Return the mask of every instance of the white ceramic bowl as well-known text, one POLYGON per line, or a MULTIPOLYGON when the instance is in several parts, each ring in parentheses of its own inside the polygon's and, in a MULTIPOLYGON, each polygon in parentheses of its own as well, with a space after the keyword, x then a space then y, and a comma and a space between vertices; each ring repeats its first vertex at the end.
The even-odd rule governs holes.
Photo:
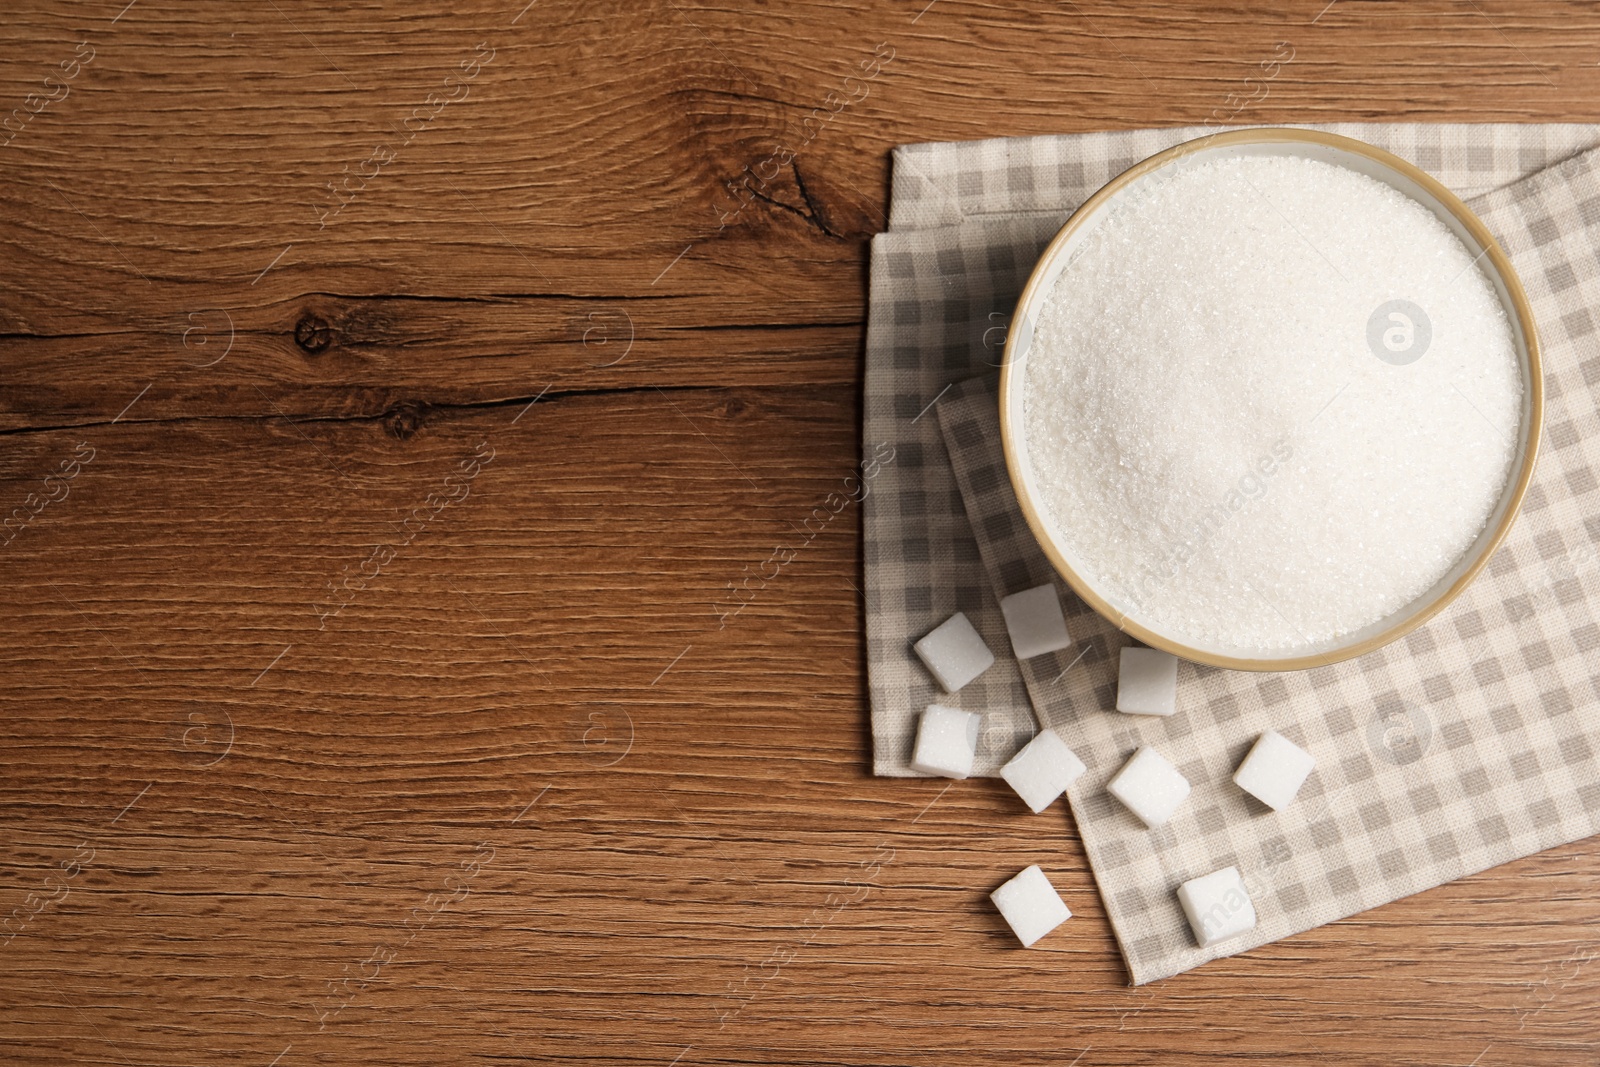
POLYGON ((1523 289, 1510 263, 1483 223, 1444 185, 1406 161, 1358 140, 1325 133, 1285 128, 1262 128, 1225 132, 1186 142, 1146 159, 1109 182, 1075 211, 1046 249, 1023 290, 1006 341, 1000 396, 1000 414, 1006 461, 1018 501, 1037 540, 1065 581, 1102 616, 1140 641, 1192 661, 1234 669, 1274 671, 1311 668, 1358 656, 1406 635, 1449 604, 1483 568, 1512 525, 1535 469, 1543 415, 1543 380, 1534 321, 1523 289), (1457 563, 1430 588, 1404 608, 1339 639, 1282 650, 1243 650, 1190 644, 1183 635, 1167 633, 1147 621, 1127 598, 1092 581, 1073 545, 1045 518, 1028 446, 1024 417, 1026 362, 1032 341, 1032 326, 1060 274, 1083 241, 1122 198, 1138 194, 1142 183, 1160 179, 1166 169, 1224 157, 1287 155, 1343 166, 1385 183, 1434 212, 1478 259, 1497 292, 1510 322, 1523 377, 1523 401, 1518 438, 1518 458, 1483 532, 1457 563))

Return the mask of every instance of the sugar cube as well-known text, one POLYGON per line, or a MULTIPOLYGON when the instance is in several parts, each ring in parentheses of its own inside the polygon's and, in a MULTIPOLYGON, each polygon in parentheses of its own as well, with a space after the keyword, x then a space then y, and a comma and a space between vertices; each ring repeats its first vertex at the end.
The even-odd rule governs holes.
POLYGON ((992 900, 1024 947, 1030 946, 1070 917, 1071 913, 1039 866, 1033 864, 991 893, 992 900))
POLYGON ((1290 804, 1315 764, 1315 757, 1275 731, 1267 730, 1259 738, 1237 770, 1232 780, 1241 788, 1275 810, 1281 810, 1290 804))
POLYGON ((1150 746, 1140 748, 1107 784, 1108 791, 1125 805, 1152 830, 1165 824, 1190 792, 1190 783, 1174 766, 1150 746))
POLYGON ((983 673, 994 661, 993 655, 980 635, 962 612, 958 612, 913 645, 915 652, 945 691, 953 694, 983 673))
POLYGON ((1120 656, 1116 709, 1124 713, 1169 716, 1175 712, 1177 659, 1169 653, 1142 647, 1130 646, 1122 648, 1120 656))
POLYGON ((1035 814, 1039 813, 1065 791, 1086 769, 1084 764, 1053 730, 1045 729, 1038 734, 1000 770, 1000 774, 1035 814))
POLYGON ((1256 926, 1257 916, 1238 868, 1230 867, 1184 882, 1176 892, 1201 948, 1238 936, 1256 926))
POLYGON ((1014 652, 1018 659, 1025 659, 1068 647, 1071 642, 1057 592, 1053 582, 1004 597, 1001 601, 1001 607, 1014 652))
POLYGON ((971 772, 978 743, 981 715, 935 704, 928 706, 921 717, 910 767, 915 771, 958 779, 965 779, 971 772))

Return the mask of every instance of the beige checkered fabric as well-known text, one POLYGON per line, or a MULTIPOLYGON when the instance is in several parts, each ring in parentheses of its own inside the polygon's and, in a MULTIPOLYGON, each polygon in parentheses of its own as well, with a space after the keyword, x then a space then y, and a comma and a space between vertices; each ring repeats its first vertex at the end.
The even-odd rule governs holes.
MULTIPOLYGON (((997 599, 1053 577, 1015 504, 1001 455, 993 377, 1007 317, 1036 257, 1075 204, 1134 161, 1203 131, 1170 130, 906 147, 897 152, 891 231, 874 240, 866 399, 866 441, 894 443, 899 460, 881 474, 865 506, 869 658, 876 763, 880 773, 903 774, 916 714, 936 693, 908 646, 961 605, 996 651, 1002 698, 979 771, 990 774, 1033 729, 1017 712, 1024 705, 1060 732, 1090 767, 1069 798, 1133 981, 1141 984, 1600 830, 1600 428, 1594 403, 1600 384, 1600 150, 1600 126, 1329 126, 1325 127, 1372 142, 1419 163, 1465 194, 1512 258, 1532 298, 1546 355, 1546 433, 1537 478, 1511 535, 1487 570, 1451 608, 1403 641, 1346 664, 1305 672, 1252 674, 1180 665, 1180 713, 1169 720, 1123 716, 1113 710, 1117 652, 1129 641, 1059 585, 1075 645, 1019 665, 1009 651, 997 599), (1248 936, 1199 950, 1173 894, 1183 880, 1236 864, 1251 885, 1260 922, 1248 936), (1152 833, 1105 793, 1104 783, 1139 744, 1155 744, 1195 786, 1170 825, 1152 833), (1318 765, 1292 806, 1275 814, 1233 787, 1230 776, 1257 735, 1272 727, 1317 755, 1318 765)), ((993 714, 984 678, 959 695, 961 706, 993 714)))

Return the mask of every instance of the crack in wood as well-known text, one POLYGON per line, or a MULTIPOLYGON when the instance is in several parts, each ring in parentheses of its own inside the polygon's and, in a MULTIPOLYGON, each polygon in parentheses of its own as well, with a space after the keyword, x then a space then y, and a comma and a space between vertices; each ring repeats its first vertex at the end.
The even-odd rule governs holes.
MULTIPOLYGON (((322 414, 293 418, 276 412, 196 415, 120 419, 122 425, 160 426, 199 422, 262 422, 280 420, 297 425, 320 423, 365 423, 382 422, 390 431, 403 439, 415 433, 424 416, 437 412, 460 412, 526 406, 537 400, 543 406, 565 399, 657 392, 708 393, 728 392, 767 387, 756 386, 689 385, 643 386, 564 390, 548 389, 540 393, 480 401, 432 401, 416 397, 397 401, 378 412, 351 414, 322 414)), ((5 428, 0 428, 0 437, 19 437, 25 435, 80 430, 109 426, 119 420, 106 419, 88 422, 5 428)))
POLYGON ((830 227, 819 200, 813 198, 804 180, 798 165, 798 159, 791 159, 790 164, 799 191, 810 212, 812 221, 827 237, 844 240, 846 235, 835 231, 830 227))

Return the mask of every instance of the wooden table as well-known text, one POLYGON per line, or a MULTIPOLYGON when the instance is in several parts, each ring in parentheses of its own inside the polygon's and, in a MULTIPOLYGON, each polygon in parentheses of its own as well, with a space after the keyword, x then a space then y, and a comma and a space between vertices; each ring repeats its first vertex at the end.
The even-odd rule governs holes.
POLYGON ((1017 817, 1001 783, 872 779, 867 768, 859 514, 847 511, 735 617, 717 608, 857 463, 867 238, 884 226, 889 148, 905 142, 1191 123, 1228 113, 1257 60, 1287 41, 1295 57, 1237 122, 1338 119, 1594 121, 1600 90, 1600 16, 1591 5, 1503 0, 1416 3, 894 2, 866 11, 840 0, 707 7, 701 0, 479 0, 450 4, 96 0, 12 5, 2 20, 4 300, 0 300, 0 556, 9 600, 0 631, 0 937, 0 1059, 8 1064, 903 1063, 1199 1064, 1226 1057, 1260 1063, 1567 1065, 1600 1062, 1600 841, 1567 846, 1142 989, 1130 989, 1069 816, 1017 817), (1041 854, 1077 916, 1031 952, 1017 949, 985 895, 1041 854), (882 47, 894 55, 872 78, 845 86, 882 47), (740 178, 785 146, 793 161, 740 178))

